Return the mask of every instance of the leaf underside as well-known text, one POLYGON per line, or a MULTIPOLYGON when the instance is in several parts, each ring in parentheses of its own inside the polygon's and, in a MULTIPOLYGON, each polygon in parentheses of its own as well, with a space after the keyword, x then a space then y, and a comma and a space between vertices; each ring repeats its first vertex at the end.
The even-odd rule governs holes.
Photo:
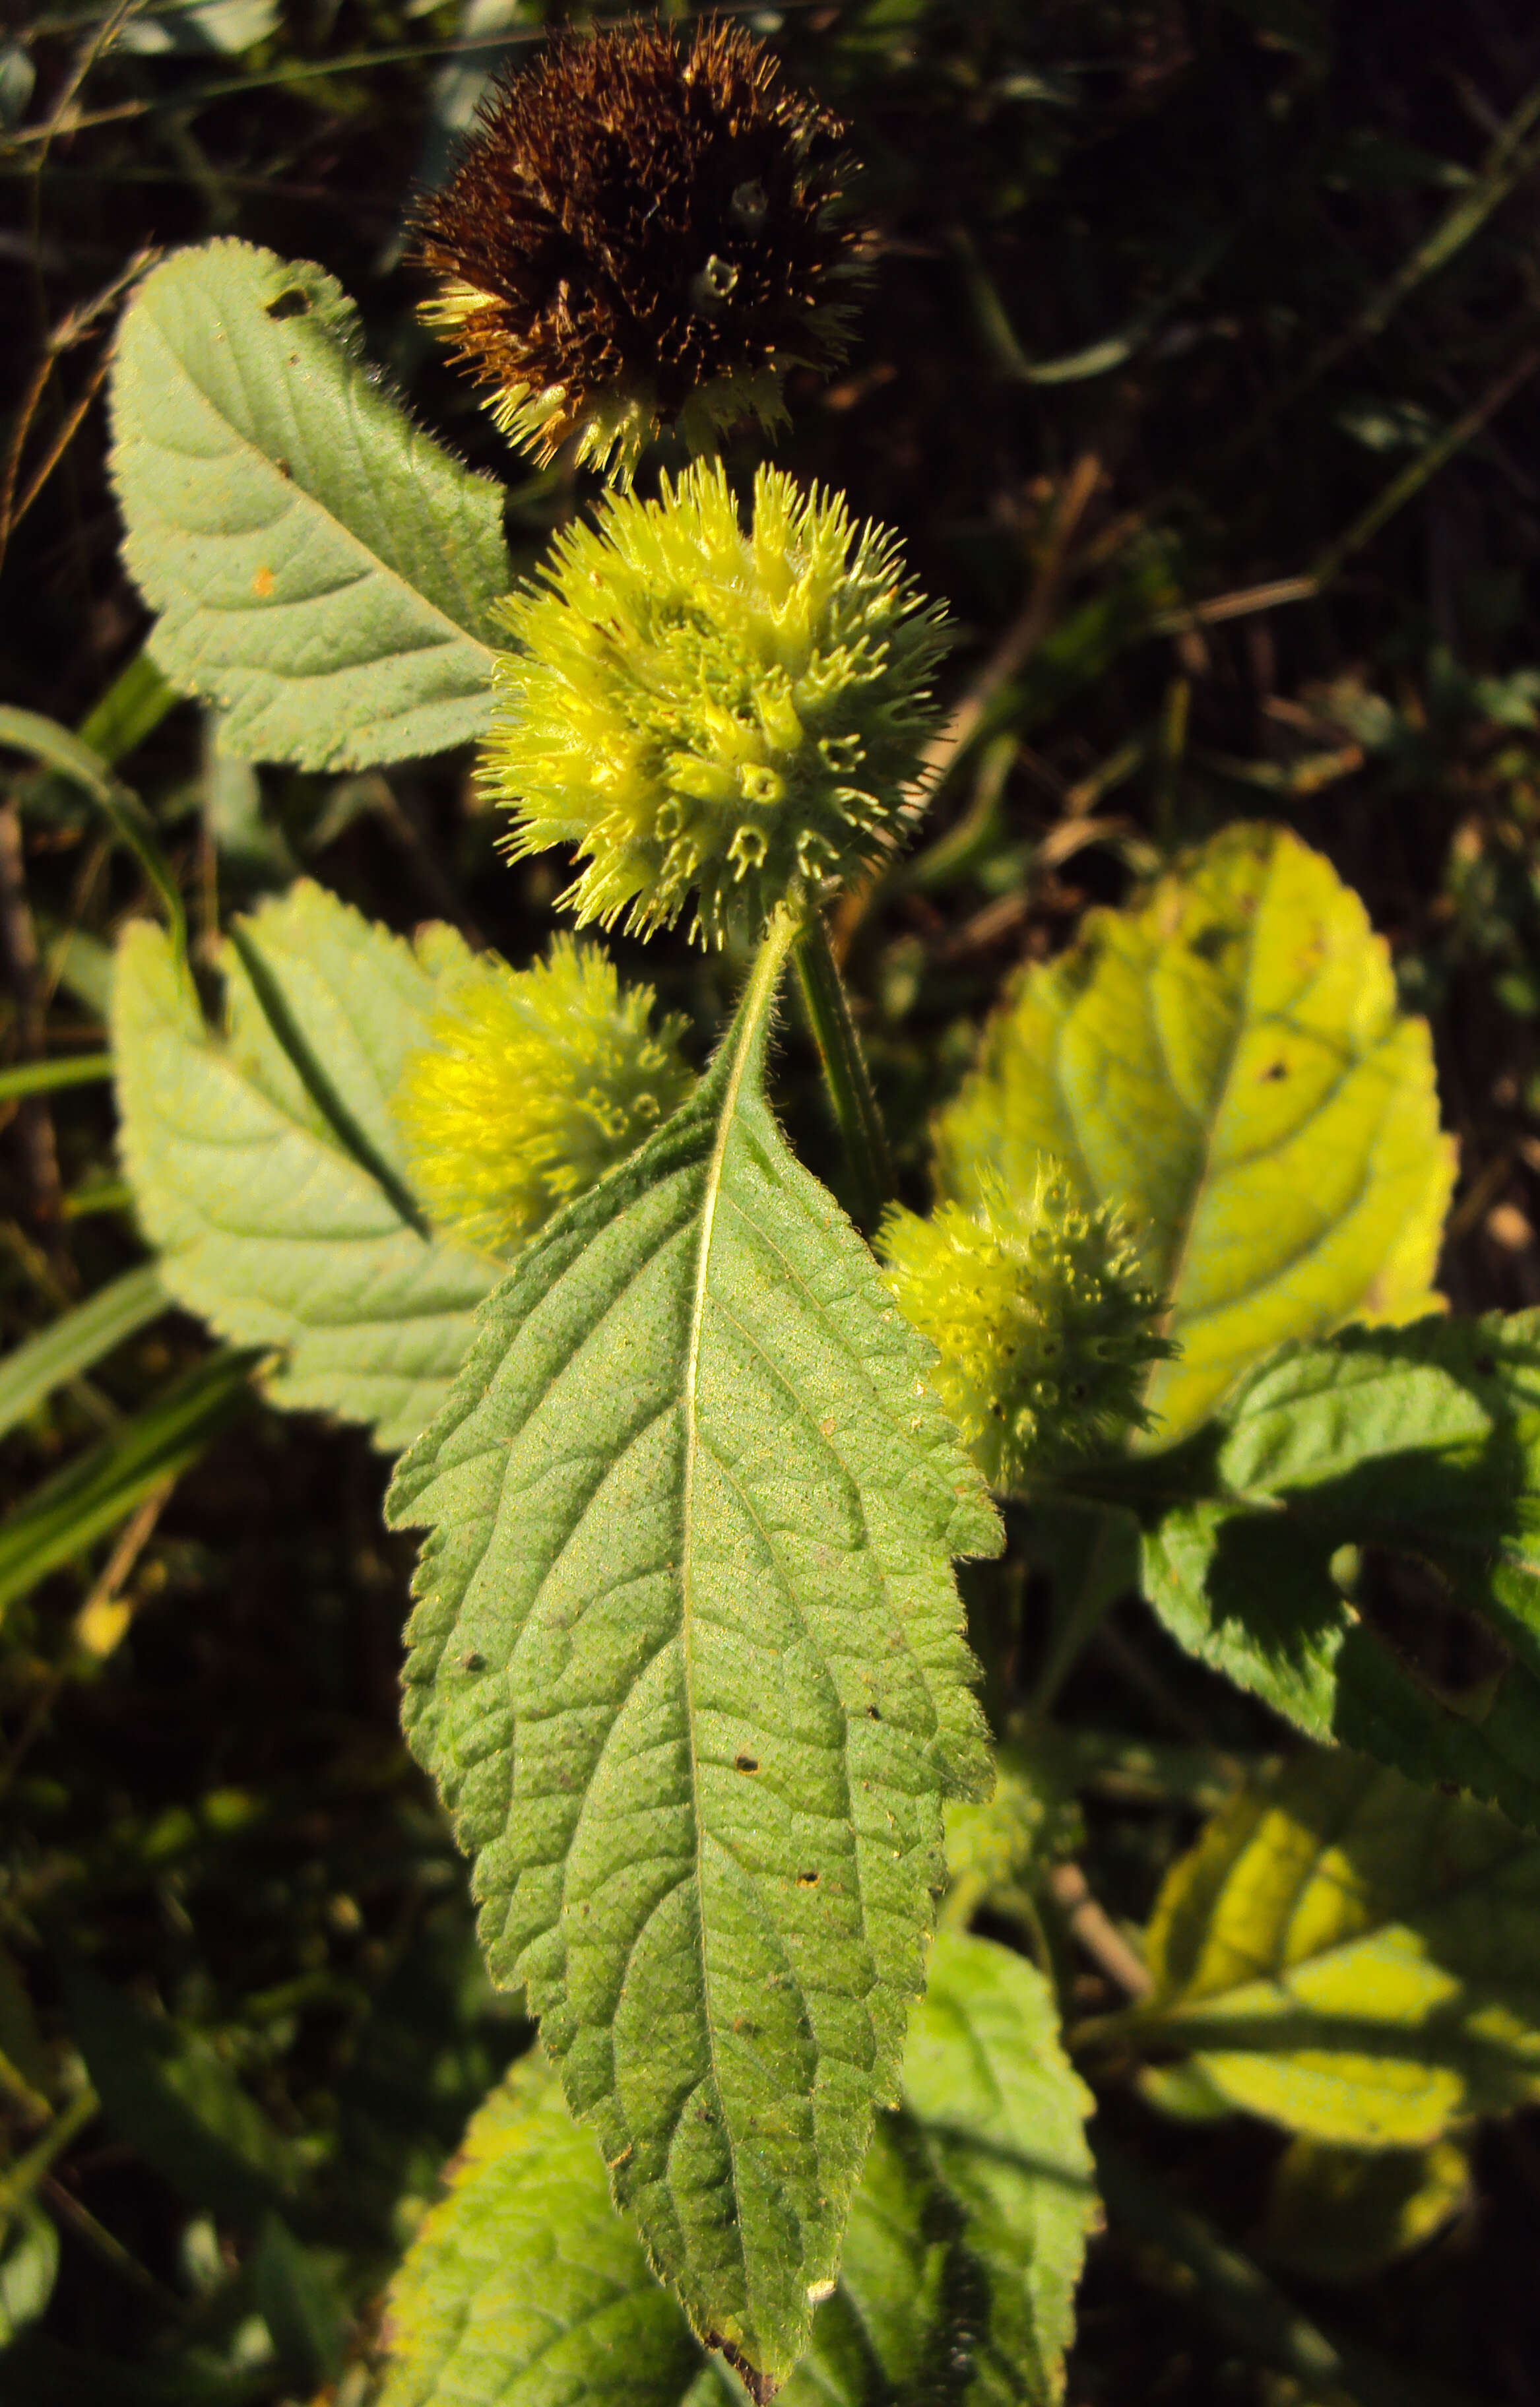
POLYGON ((936 1123, 937 1177, 942 1192, 969 1201, 986 1173, 1030 1191, 1040 1153, 1060 1157, 1089 1199, 1122 1206, 1152 1277, 1168 1297, 1178 1358, 1156 1367, 1148 1398, 1160 1418, 1150 1444, 1166 1445, 1196 1426, 1236 1374, 1281 1340, 1321 1334, 1351 1318, 1402 1322, 1432 1308, 1430 1287, 1454 1171, 1451 1144, 1441 1136, 1427 1024, 1398 1014, 1388 950, 1330 864, 1280 827, 1232 825, 1162 880, 1141 910, 1090 913, 1076 948, 1049 966, 1033 966, 988 1032, 979 1069, 936 1123))
POLYGON ((412 948, 307 880, 240 923, 224 954, 227 1035, 210 1032, 161 931, 145 921, 130 924, 119 948, 112 1009, 123 1164, 168 1292, 232 1340, 283 1347, 287 1359, 270 1385, 274 1402, 370 1424, 381 1447, 403 1446, 441 1404, 469 1345, 472 1311, 496 1279, 499 1265, 427 1232, 410 1198, 388 1103, 407 1056, 423 1039, 437 977, 465 957, 460 939, 438 928, 412 948))
MULTIPOLYGON (((986 1941, 949 1938, 937 1942, 931 1989, 916 2015, 905 2059, 904 2109, 879 2117, 851 2214, 837 2288, 815 2316, 809 2354, 781 2395, 780 2407, 1050 2407, 1061 2398, 1074 2291, 1095 2204, 1083 2124, 1092 2101, 1063 2060, 1050 1996, 1032 1965, 986 1941)), ((449 2172, 449 2192, 428 2215, 392 2287, 385 2322, 391 2359, 379 2407, 543 2407, 552 2397, 581 2399, 587 2407, 742 2407, 742 2388, 701 2350, 677 2303, 653 2277, 631 2228, 612 2209, 592 2137, 570 2122, 555 2080, 538 2055, 524 2059, 478 2112, 449 2172)))
POLYGON ((940 1800, 988 1787, 988 1761, 949 1559, 998 1546, 994 1516, 922 1377, 926 1353, 891 1306, 869 1255, 829 1197, 785 1149, 762 1091, 765 1021, 780 955, 768 947, 731 1037, 692 1102, 637 1155, 550 1225, 492 1299, 454 1396, 400 1466, 388 1509, 395 1525, 426 1525, 403 1713, 412 1746, 438 1781, 474 1869, 493 1977, 525 1985, 575 2113, 593 2118, 616 2190, 698 2329, 729 2344, 766 2379, 783 2379, 806 2340, 809 2287, 831 2279, 875 2104, 895 2097, 900 2047, 943 1873, 940 1800))
POLYGON ((175 252, 140 283, 122 319, 112 373, 113 477, 125 525, 125 562, 159 619, 150 648, 169 681, 224 710, 221 746, 233 755, 335 770, 424 755, 476 738, 487 721, 493 642, 490 608, 513 582, 501 529, 502 489, 465 468, 413 424, 364 357, 355 306, 323 270, 233 239, 175 252))
POLYGON ((1439 1317, 1399 1330, 1348 1330, 1321 1345, 1289 1348, 1242 1384, 1193 1449, 1195 1491, 1146 1530, 1144 1589, 1176 1640, 1318 1739, 1336 1738, 1424 1781, 1458 1783, 1540 1828, 1540 1313, 1467 1320, 1439 1317))
POLYGON ((1156 1987, 1148 2010, 1164 2032, 1191 2045, 1206 2077, 1232 2101, 1321 2142, 1373 2146, 1422 2146, 1471 2115, 1501 2111, 1540 2097, 1540 1846, 1497 1813, 1470 1800, 1419 1789, 1393 1772, 1345 1753, 1305 1753, 1235 1800, 1168 1875, 1148 1935, 1156 1987))

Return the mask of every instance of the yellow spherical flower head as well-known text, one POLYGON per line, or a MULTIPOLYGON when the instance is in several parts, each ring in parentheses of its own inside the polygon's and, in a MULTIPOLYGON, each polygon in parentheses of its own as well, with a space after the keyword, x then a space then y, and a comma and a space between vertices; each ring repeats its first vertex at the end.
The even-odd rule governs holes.
POLYGON ((884 1223, 878 1245, 889 1265, 887 1282, 906 1318, 934 1344, 941 1360, 932 1376, 938 1393, 991 1487, 1017 1489, 1077 1456, 1111 1447, 1130 1430, 1149 1425, 1139 1396, 1146 1366, 1175 1350, 1155 1330, 1161 1302, 1146 1281, 1120 1220, 1105 1207, 1086 1211, 1061 1168, 1046 1162, 1030 1196, 1010 1195, 998 1181, 987 1182, 976 1208, 943 1203, 929 1220, 897 1206, 884 1223))
POLYGON ((508 1250, 529 1238, 560 1205, 583 1192, 629 1154, 681 1104, 693 1082, 678 1050, 684 1021, 670 1017, 652 1029, 653 991, 640 985, 621 992, 613 964, 602 947, 559 936, 546 960, 518 973, 494 957, 482 957, 455 980, 431 1023, 428 1043, 409 1060, 393 1103, 414 1185, 434 1221, 492 1253, 508 1250))
POLYGON ((588 863, 561 901, 588 920, 649 932, 674 924, 694 894, 693 935, 719 945, 734 921, 754 933, 792 889, 817 890, 877 857, 882 830, 897 819, 933 719, 928 689, 943 644, 939 616, 902 577, 897 541, 880 528, 855 526, 842 499, 765 468, 757 475, 747 532, 720 464, 697 463, 654 502, 610 494, 596 523, 565 529, 540 577, 504 605, 516 649, 497 659, 495 717, 480 771, 485 788, 513 811, 515 858, 564 843, 588 863))

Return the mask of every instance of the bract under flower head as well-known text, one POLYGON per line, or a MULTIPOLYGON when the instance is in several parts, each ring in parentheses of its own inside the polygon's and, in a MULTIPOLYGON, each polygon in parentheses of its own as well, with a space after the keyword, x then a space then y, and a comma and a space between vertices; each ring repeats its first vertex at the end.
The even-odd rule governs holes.
POLYGON ((653 990, 643 985, 620 991, 614 965, 601 947, 557 936, 547 960, 517 974, 494 956, 481 957, 456 981, 432 1021, 427 1044, 409 1060, 393 1101, 414 1186, 435 1221, 490 1252, 504 1252, 529 1238, 558 1206, 582 1193, 632 1151, 681 1104, 692 1081, 678 1050, 684 1021, 671 1017, 652 1030, 653 990))
POLYGON ((747 534, 720 464, 697 463, 655 502, 608 495, 597 525, 567 527, 539 577, 505 605, 504 620, 518 648, 496 662, 494 721, 480 768, 484 787, 515 813, 514 857, 565 843, 589 863, 562 899, 582 920, 648 931, 673 924, 695 893, 694 934, 719 945, 734 918, 756 929, 794 886, 815 890, 878 854, 881 830, 898 818, 932 719, 928 685, 943 643, 937 612, 902 577, 897 539, 872 525, 858 530, 842 500, 765 468, 758 474, 747 534))
POLYGON ((940 1359, 933 1376, 937 1391, 991 1486, 1010 1491, 1077 1455, 1116 1446, 1128 1431, 1149 1425, 1139 1395, 1146 1366, 1175 1350, 1157 1332, 1160 1300, 1145 1281, 1133 1246, 1119 1218, 1105 1207, 1085 1210, 1062 1168, 1045 1161, 1033 1193, 1020 1198, 989 1178, 974 1209, 946 1202, 926 1220, 898 1206, 889 1216, 878 1237, 889 1285, 906 1318, 934 1344, 940 1359))
POLYGON ((628 480, 644 442, 661 424, 677 422, 693 449, 707 449, 719 429, 753 417, 771 427, 784 419, 780 386, 792 363, 826 368, 844 355, 842 292, 855 274, 860 230, 838 208, 846 173, 838 121, 778 86, 778 65, 740 26, 703 23, 684 50, 666 25, 641 24, 587 37, 568 36, 495 92, 448 186, 421 206, 420 257, 441 279, 423 315, 450 337, 509 437, 548 460, 569 434, 579 434, 578 456, 628 480))

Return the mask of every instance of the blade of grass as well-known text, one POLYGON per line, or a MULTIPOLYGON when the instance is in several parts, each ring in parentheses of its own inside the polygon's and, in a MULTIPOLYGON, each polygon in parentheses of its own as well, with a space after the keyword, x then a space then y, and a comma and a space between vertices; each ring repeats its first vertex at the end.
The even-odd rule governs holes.
POLYGON ((10 1352, 0 1363, 0 1435, 17 1426, 56 1388, 85 1371, 166 1310, 169 1303, 153 1264, 129 1271, 10 1352))
POLYGON ((134 853, 147 879, 162 902, 180 961, 186 959, 186 922, 179 891, 142 803, 91 746, 46 716, 7 705, 0 707, 0 747, 19 750, 47 763, 84 791, 99 806, 119 840, 134 853))
POLYGON ((192 1464, 252 1401, 249 1374, 260 1356, 249 1350, 223 1349, 191 1372, 110 1438, 41 1485, 0 1526, 0 1611, 32 1588, 48 1573, 78 1555, 135 1509, 148 1494, 192 1464))
POLYGON ((112 1055, 106 1052, 27 1062, 0 1071, 0 1104, 35 1094, 51 1092, 111 1078, 113 1068, 112 1055))
POLYGON ((154 730, 179 698, 151 660, 143 648, 131 659, 79 724, 78 737, 110 767, 114 767, 154 730))

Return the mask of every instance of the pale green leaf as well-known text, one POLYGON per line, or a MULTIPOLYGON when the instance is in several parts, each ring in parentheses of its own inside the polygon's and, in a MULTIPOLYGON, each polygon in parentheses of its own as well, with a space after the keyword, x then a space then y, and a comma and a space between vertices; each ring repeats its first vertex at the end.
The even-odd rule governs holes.
POLYGON ((232 239, 169 256, 136 289, 119 335, 112 383, 113 475, 126 527, 125 561, 159 620, 150 648, 169 681, 226 711, 221 740, 233 754, 321 768, 356 767, 437 751, 477 737, 486 720, 492 642, 489 609, 513 582, 501 531, 501 488, 466 469, 414 425, 364 356, 355 306, 323 270, 232 239))
POLYGON ((1142 2036, 1189 2048, 1211 2084, 1234 2104, 1322 2142, 1350 2146, 1422 2147, 1473 2114, 1505 2109, 1540 2098, 1540 1846, 1488 1806, 1419 1787, 1353 1755, 1310 1751, 1236 1797, 1167 1876, 1148 1937, 1154 1994, 1134 2020, 1142 2036))
POLYGON ((1360 2149, 1330 2146, 1296 2136, 1274 2168, 1260 2246, 1272 2260, 1308 2279, 1348 2283, 1363 2280, 1429 2240, 1468 2203, 1471 2167, 1465 2147, 1447 2138, 1420 2149, 1360 2149))
POLYGON ((427 1525, 403 1710, 412 1745, 438 1781, 476 1869, 483 1940, 497 1980, 525 1984, 576 2112, 594 2119, 617 2189, 701 2331, 716 2331, 773 2379, 783 2376, 806 2339, 808 2288, 831 2278, 875 2103, 893 2098, 908 2000, 922 1987, 922 1943, 942 1882, 941 1797, 987 1787, 988 1763, 949 1558, 997 1546, 998 1526, 923 1378, 925 1351, 891 1305, 870 1256, 827 1194, 787 1152, 762 1092, 766 1018, 791 928, 768 938, 733 1033, 694 1098, 638 1155, 549 1225, 492 1300, 450 1403, 400 1465, 389 1509, 396 1525, 427 1525))
POLYGON ((1401 1330, 1348 1330, 1321 1345, 1289 1349, 1241 1384, 1213 1426, 1186 1450, 1138 1468, 1148 1479, 1145 1589, 1176 1640, 1317 1738, 1335 1737, 1426 1781, 1455 1781, 1540 1827, 1540 1314, 1427 1321, 1401 1330))
MULTIPOLYGON (((1048 2407, 1061 2397, 1073 2295, 1095 2204, 1083 2123, 1092 2101, 1064 2062, 1046 1987, 1032 1965, 986 1941, 948 1938, 937 1943, 931 1989, 915 2016, 905 2061, 905 2106, 879 2117, 849 2221, 837 2287, 815 2316, 810 2351, 781 2395, 781 2407, 1048 2407)), ((429 2214, 392 2286, 385 2318, 391 2358, 380 2407, 547 2407, 560 2399, 617 2407, 725 2407, 743 2391, 701 2352, 677 2302, 654 2279, 632 2228, 612 2210, 593 2138, 569 2120, 555 2079, 537 2056, 524 2059, 479 2111, 449 2173, 449 2194, 429 2214)))
POLYGON ((1178 1359, 1157 1366, 1148 1396, 1162 1419, 1152 1443, 1165 1444, 1194 1427, 1237 1374, 1282 1339, 1320 1334, 1353 1317, 1400 1322, 1425 1310, 1454 1171, 1452 1147, 1440 1134, 1427 1025, 1399 1014, 1387 948, 1329 863, 1280 827, 1232 825, 1162 881, 1142 909, 1090 914, 1077 947, 1049 966, 1033 966, 989 1030, 979 1068, 936 1125, 940 1189, 967 1202, 988 1173, 1030 1190, 1040 1152, 1062 1159, 1089 1200, 1124 1206, 1149 1274, 1168 1296, 1178 1359))
POLYGON ((371 1424, 381 1447, 403 1446, 441 1403, 469 1344, 472 1309, 494 1282, 497 1265, 430 1232, 410 1195, 388 1104, 407 1056, 423 1040, 438 976, 465 957, 460 942, 438 929, 413 949, 307 881, 236 924, 224 953, 227 1033, 209 1031, 163 935, 146 922, 131 923, 121 944, 113 1003, 122 1156, 146 1232, 161 1249, 161 1275, 170 1294, 231 1338, 285 1348, 273 1400, 371 1424))

